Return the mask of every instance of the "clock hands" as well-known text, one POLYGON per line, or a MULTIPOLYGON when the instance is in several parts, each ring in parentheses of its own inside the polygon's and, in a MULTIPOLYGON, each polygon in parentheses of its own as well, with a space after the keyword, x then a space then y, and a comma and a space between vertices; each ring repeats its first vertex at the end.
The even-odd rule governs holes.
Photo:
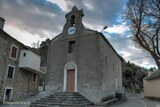
POLYGON ((68 34, 71 35, 72 35, 76 32, 76 28, 74 27, 70 27, 68 30, 68 34))
POLYGON ((73 28, 71 31, 70 29, 70 32, 75 31, 73 28))

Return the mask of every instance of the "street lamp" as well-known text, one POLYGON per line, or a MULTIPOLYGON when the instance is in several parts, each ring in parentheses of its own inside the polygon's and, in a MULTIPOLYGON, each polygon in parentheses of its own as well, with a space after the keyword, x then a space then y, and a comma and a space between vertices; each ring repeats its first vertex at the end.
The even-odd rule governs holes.
POLYGON ((102 30, 101 31, 102 34, 102 31, 108 28, 108 26, 104 26, 102 30))

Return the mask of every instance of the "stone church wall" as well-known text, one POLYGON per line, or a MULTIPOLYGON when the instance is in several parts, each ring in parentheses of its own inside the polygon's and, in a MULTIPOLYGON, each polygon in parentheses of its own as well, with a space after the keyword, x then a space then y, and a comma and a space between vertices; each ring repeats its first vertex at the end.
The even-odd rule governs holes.
POLYGON ((116 94, 114 93, 122 90, 122 75, 121 66, 121 62, 117 54, 116 53, 106 41, 105 38, 104 39, 101 35, 99 36, 100 40, 101 55, 102 67, 102 98, 104 98, 106 96, 113 96, 116 94))

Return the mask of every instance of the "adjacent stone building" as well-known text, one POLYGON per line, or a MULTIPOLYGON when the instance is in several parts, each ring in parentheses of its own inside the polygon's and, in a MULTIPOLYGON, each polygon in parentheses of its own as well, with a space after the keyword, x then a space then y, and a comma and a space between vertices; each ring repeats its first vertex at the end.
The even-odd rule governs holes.
POLYGON ((38 89, 39 77, 39 75, 44 74, 44 73, 40 71, 40 56, 34 52, 30 50, 30 48, 24 45, 12 37, 3 30, 4 23, 5 21, 4 19, 0 17, 0 97, 2 101, 11 101, 18 100, 30 95, 37 93, 38 89))
POLYGON ((107 39, 105 38, 103 34, 97 31, 86 29, 82 23, 82 19, 84 15, 83 10, 78 10, 77 7, 73 7, 71 12, 65 15, 66 20, 66 24, 64 25, 63 32, 49 42, 48 47, 48 55, 46 65, 47 69, 46 82, 46 91, 50 91, 71 92, 78 92, 83 95, 91 101, 95 102, 99 102, 110 97, 114 97, 116 93, 121 93, 122 89, 122 78, 121 65, 121 61, 118 54, 113 48, 107 39))

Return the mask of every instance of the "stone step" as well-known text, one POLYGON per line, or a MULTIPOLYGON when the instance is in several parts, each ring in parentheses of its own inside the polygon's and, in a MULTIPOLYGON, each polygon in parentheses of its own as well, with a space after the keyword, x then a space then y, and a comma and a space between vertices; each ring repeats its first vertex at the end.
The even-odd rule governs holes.
POLYGON ((47 102, 35 102, 30 105, 37 105, 35 104, 40 105, 51 105, 49 106, 53 105, 52 106, 56 105, 67 106, 80 106, 78 105, 83 106, 92 105, 92 103, 87 102, 89 103, 85 102, 87 103, 80 103, 74 104, 76 103, 72 104, 74 103, 61 103, 51 102, 53 103, 49 102, 45 103, 47 102))
POLYGON ((58 99, 60 98, 42 98, 39 100, 43 101, 41 100, 46 101, 56 101, 60 100, 64 101, 64 100, 77 101, 86 101, 86 99, 82 98, 76 98, 68 99, 64 98, 58 99))
POLYGON ((60 95, 56 95, 53 94, 49 96, 77 96, 84 97, 81 95, 66 95, 64 94, 60 95))
POLYGON ((51 95, 47 97, 82 97, 85 98, 83 96, 79 95, 51 95))
POLYGON ((56 100, 52 101, 46 100, 38 100, 35 102, 39 103, 43 102, 42 103, 54 102, 55 103, 70 103, 70 104, 74 102, 74 104, 79 104, 88 103, 90 102, 86 100, 80 101, 76 100, 78 101, 70 100, 56 100))
POLYGON ((77 92, 56 92, 53 94, 49 94, 52 95, 81 95, 77 92))
POLYGON ((90 104, 92 103, 88 102, 75 102, 77 103, 73 102, 75 103, 71 102, 34 102, 31 104, 47 104, 51 105, 49 104, 54 105, 55 103, 55 105, 59 104, 60 105, 66 105, 64 104, 74 105, 83 104, 81 105, 90 104))
MULTIPOLYGON (((84 105, 42 105, 42 104, 32 104, 32 105, 30 105, 30 107, 97 107, 97 106, 93 106, 93 105, 85 105, 85 106, 84 105)), ((98 107, 99 107, 99 106, 98 107)))
POLYGON ((71 107, 69 106, 74 107, 80 107, 78 106, 83 107, 81 106, 85 107, 91 105, 93 105, 93 103, 92 103, 80 94, 78 93, 73 92, 75 93, 66 92, 68 93, 64 92, 57 92, 53 94, 51 94, 48 96, 44 98, 41 98, 41 99, 31 103, 31 107, 52 107, 56 106, 59 107, 64 106, 64 107, 66 106, 71 107))
POLYGON ((82 95, 75 93, 74 94, 70 93, 62 93, 64 94, 60 93, 59 94, 57 93, 53 94, 50 94, 50 96, 79 96, 84 97, 82 95))
POLYGON ((47 96, 46 98, 52 99, 56 98, 59 99, 57 98, 61 99, 66 98, 67 99, 71 99, 76 98, 74 99, 79 98, 83 98, 85 97, 77 96, 47 96))

